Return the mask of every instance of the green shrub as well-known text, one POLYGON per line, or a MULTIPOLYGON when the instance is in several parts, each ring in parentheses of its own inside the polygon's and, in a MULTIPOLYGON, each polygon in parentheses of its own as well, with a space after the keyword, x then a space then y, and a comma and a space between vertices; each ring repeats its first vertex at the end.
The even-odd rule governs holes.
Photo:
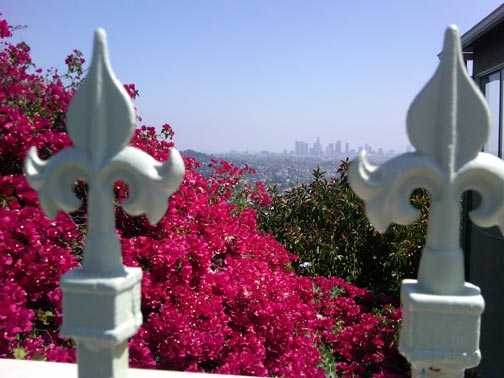
POLYGON ((348 178, 349 159, 342 161, 338 169, 339 177, 328 178, 319 167, 313 171, 313 181, 309 184, 304 184, 281 193, 274 187, 269 188, 271 204, 265 207, 257 207, 258 223, 262 230, 273 235, 288 250, 298 255, 299 259, 292 264, 298 274, 313 276, 338 276, 359 286, 368 288, 377 293, 388 294, 398 298, 401 279, 416 277, 421 250, 425 240, 429 197, 425 190, 417 190, 411 194, 411 203, 421 210, 421 218, 411 226, 391 225, 385 234, 378 233, 369 222, 366 216, 363 202, 354 194, 349 185, 348 178))

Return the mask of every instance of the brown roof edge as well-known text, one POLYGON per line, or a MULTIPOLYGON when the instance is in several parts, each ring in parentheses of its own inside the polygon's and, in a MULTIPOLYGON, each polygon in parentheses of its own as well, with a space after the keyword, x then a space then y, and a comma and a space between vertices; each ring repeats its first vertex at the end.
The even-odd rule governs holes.
POLYGON ((461 40, 462 48, 465 50, 472 45, 473 42, 485 34, 501 22, 504 21, 504 4, 502 4, 490 14, 484 18, 474 26, 468 31, 462 35, 461 40))

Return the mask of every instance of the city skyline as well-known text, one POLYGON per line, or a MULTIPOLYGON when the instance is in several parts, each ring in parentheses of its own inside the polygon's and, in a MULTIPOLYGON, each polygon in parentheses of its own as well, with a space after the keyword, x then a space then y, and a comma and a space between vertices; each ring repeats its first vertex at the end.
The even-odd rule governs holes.
POLYGON ((308 140, 315 134, 325 141, 346 141, 357 149, 359 145, 381 146, 383 150, 403 151, 408 143, 405 120, 409 105, 436 70, 445 28, 450 24, 458 24, 461 35, 500 5, 502 1, 492 0, 481 2, 459 0, 408 2, 393 0, 385 2, 351 2, 283 0, 232 1, 177 0, 141 2, 88 0, 84 3, 55 0, 43 2, 32 0, 19 0, 3 3, 2 14, 12 25, 28 25, 14 32, 13 42, 24 40, 30 45, 34 64, 44 69, 54 67, 63 73, 65 57, 76 48, 81 50, 89 64, 94 30, 102 26, 107 32, 111 63, 119 80, 124 83, 134 83, 140 94, 135 104, 145 124, 159 127, 166 122, 173 126, 177 148, 213 153, 233 150, 254 152, 291 150, 296 141, 308 140))
MULTIPOLYGON (((383 156, 387 155, 391 156, 397 152, 393 149, 386 150, 381 147, 374 148, 370 144, 366 143, 359 145, 355 148, 352 148, 352 146, 349 142, 338 140, 335 142, 330 142, 324 147, 320 137, 317 137, 311 148, 309 143, 304 141, 295 141, 294 150, 291 151, 297 156, 333 157, 344 156, 354 156, 362 150, 364 150, 369 154, 373 154, 383 156)), ((397 151, 398 153, 405 152, 411 152, 413 148, 409 145, 405 145, 404 151, 397 151)))

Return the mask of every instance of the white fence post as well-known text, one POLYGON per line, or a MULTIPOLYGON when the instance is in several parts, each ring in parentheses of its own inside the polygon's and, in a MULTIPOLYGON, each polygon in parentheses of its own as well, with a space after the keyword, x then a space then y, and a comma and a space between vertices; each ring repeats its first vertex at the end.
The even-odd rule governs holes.
POLYGON ((461 193, 467 190, 477 190, 482 196, 482 205, 470 214, 473 222, 484 227, 496 225, 504 229, 504 161, 494 156, 480 152, 488 137, 490 125, 488 109, 484 98, 467 73, 463 63, 457 29, 453 26, 447 29, 440 65, 432 78, 411 104, 407 118, 408 135, 417 152, 400 155, 379 167, 370 166, 363 153, 351 165, 350 180, 353 190, 366 202, 366 211, 371 222, 380 232, 384 232, 390 223, 411 224, 416 218, 419 212, 410 205, 409 198, 414 189, 422 187, 431 191, 431 202, 426 244, 423 249, 417 280, 408 279, 402 282, 403 324, 400 333, 399 350, 413 364, 413 377, 463 377, 465 369, 475 366, 480 362, 479 339, 480 320, 484 304, 479 288, 464 281, 464 261, 459 239, 461 203, 461 193))
POLYGON ((129 185, 129 197, 123 204, 125 211, 132 215, 146 214, 151 223, 157 223, 166 211, 168 198, 179 186, 184 174, 184 165, 178 150, 172 149, 168 161, 162 164, 144 152, 127 145, 135 129, 135 112, 129 96, 114 75, 109 64, 105 33, 101 30, 96 30, 92 62, 88 75, 72 99, 67 112, 67 128, 75 146, 64 149, 45 161, 39 159, 34 147, 29 151, 25 161, 26 178, 32 187, 38 191, 41 206, 48 217, 54 217, 58 210, 75 211, 82 205, 73 193, 72 186, 80 178, 88 183, 88 226, 83 259, 83 267, 71 270, 63 275, 60 282, 63 294, 63 321, 61 335, 74 338, 77 345, 78 372, 80 378, 122 378, 127 376, 128 364, 127 342, 142 322, 142 315, 140 311, 140 283, 142 274, 140 268, 128 268, 123 265, 120 241, 115 232, 113 185, 117 180, 123 180, 129 185))

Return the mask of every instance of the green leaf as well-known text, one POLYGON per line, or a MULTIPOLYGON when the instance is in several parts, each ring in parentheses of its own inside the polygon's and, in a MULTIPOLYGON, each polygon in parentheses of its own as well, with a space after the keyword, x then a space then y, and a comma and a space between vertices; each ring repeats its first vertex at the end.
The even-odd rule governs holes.
POLYGON ((44 325, 48 325, 51 323, 52 319, 49 319, 54 317, 54 313, 50 311, 46 311, 39 309, 36 312, 38 318, 44 325))
POLYGON ((22 347, 18 347, 20 348, 14 348, 10 351, 13 355, 15 359, 20 360, 24 360, 26 356, 29 353, 22 347))
POLYGON ((32 360, 37 361, 45 361, 46 359, 46 357, 42 355, 39 354, 37 350, 32 358, 32 360))

